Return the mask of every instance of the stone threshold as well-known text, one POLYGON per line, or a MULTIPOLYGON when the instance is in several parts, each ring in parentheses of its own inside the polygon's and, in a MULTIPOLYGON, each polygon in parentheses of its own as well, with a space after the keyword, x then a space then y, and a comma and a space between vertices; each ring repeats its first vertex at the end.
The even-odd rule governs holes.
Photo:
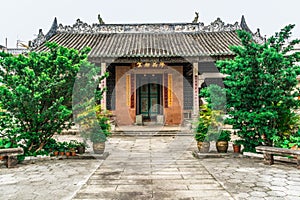
POLYGON ((186 132, 168 131, 156 131, 158 132, 152 131, 115 131, 111 134, 114 136, 153 136, 157 137, 164 136, 192 136, 194 135, 190 132, 186 132))

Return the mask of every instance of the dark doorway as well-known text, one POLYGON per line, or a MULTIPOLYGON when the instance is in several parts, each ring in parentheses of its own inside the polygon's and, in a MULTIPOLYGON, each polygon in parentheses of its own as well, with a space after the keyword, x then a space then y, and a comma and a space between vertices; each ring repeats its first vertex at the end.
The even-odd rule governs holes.
POLYGON ((162 84, 162 75, 158 74, 150 74, 140 75, 141 74, 137 75, 137 107, 137 113, 138 115, 142 114, 144 119, 156 120, 156 116, 162 114, 162 108, 161 104, 162 94, 162 88, 161 90, 162 84))

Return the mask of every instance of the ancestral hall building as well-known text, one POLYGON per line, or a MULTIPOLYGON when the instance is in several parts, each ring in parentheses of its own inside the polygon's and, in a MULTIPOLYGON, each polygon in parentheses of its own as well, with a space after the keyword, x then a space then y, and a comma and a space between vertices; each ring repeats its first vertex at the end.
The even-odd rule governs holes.
POLYGON ((222 85, 222 76, 214 64, 218 59, 234 58, 228 46, 241 44, 235 30, 243 29, 252 33, 256 42, 263 42, 259 32, 253 34, 242 17, 241 23, 226 24, 219 19, 206 26, 202 23, 172 23, 150 24, 98 24, 88 25, 78 19, 74 25, 68 26, 58 25, 56 18, 49 32, 45 35, 40 31, 37 38, 32 43, 32 47, 38 51, 45 51, 46 47, 42 44, 47 40, 69 48, 81 49, 88 46, 92 49, 88 56, 89 61, 100 67, 102 72, 109 71, 109 77, 102 83, 102 87, 107 87, 107 91, 104 95, 102 106, 114 113, 118 125, 140 124, 144 121, 153 121, 170 125, 181 125, 184 119, 199 115, 199 88, 213 83, 222 85))

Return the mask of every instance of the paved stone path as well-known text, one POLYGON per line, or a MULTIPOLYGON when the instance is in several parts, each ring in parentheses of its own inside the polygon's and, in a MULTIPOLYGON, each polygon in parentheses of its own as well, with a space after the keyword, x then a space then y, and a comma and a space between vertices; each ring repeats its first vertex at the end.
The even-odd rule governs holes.
POLYGON ((230 193, 237 199, 243 199, 247 200, 256 199, 280 200, 284 199, 289 200, 300 200, 300 170, 297 169, 295 163, 290 164, 286 164, 275 162, 275 165, 269 166, 263 164, 262 160, 254 159, 233 159, 224 158, 220 159, 203 159, 201 162, 206 168, 224 187, 230 193))
POLYGON ((100 165, 102 161, 96 160, 50 160, 52 161, 38 162, 35 164, 19 164, 17 168, 12 168, 8 169, 1 166, 0 171, 0 200, 32 200, 36 199, 41 200, 52 200, 71 199, 76 193, 86 182, 90 176, 100 165))
POLYGON ((177 137, 113 137, 107 143, 107 150, 110 154, 106 161, 96 160, 62 160, 39 162, 35 164, 20 165, 15 169, 0 168, 0 199, 44 199, 72 199, 76 200, 91 199, 197 199, 224 199, 273 199, 300 200, 300 170, 296 170, 296 164, 286 164, 277 162, 272 166, 265 166, 261 160, 244 158, 226 158, 204 159, 200 160, 192 157, 192 151, 196 149, 196 145, 192 137, 183 136, 177 137))
POLYGON ((206 169, 198 160, 192 157, 190 145, 195 143, 191 137, 144 137, 123 137, 121 138, 114 138, 110 142, 111 150, 111 154, 96 171, 90 178, 86 185, 84 185, 74 198, 77 199, 155 199, 227 199, 232 199, 231 195, 222 186, 206 169))
POLYGON ((277 163, 272 166, 267 166, 263 164, 262 160, 245 158, 225 158, 205 159, 199 160, 192 157, 192 151, 196 149, 196 145, 192 137, 179 137, 129 137, 113 138, 109 144, 109 150, 111 154, 95 172, 77 194, 74 199, 177 199, 245 199, 268 199, 272 200, 281 199, 300 200, 300 170, 297 170, 295 164, 289 164, 277 163))

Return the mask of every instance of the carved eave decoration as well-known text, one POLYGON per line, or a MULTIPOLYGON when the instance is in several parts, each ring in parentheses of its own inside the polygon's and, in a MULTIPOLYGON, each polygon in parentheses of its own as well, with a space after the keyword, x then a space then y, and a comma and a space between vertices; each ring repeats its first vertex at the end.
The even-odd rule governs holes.
POLYGON ((81 21, 79 18, 73 26, 63 26, 61 23, 58 27, 57 32, 60 33, 92 34, 111 33, 189 33, 210 32, 231 31, 235 30, 242 29, 238 22, 234 24, 226 24, 219 18, 218 18, 209 25, 205 26, 204 23, 182 23, 160 24, 94 24, 90 25, 81 21))
POLYGON ((242 16, 241 24, 237 22, 233 24, 225 24, 219 17, 215 21, 208 25, 204 25, 202 22, 198 23, 176 23, 154 24, 94 24, 90 25, 81 21, 80 19, 77 19, 75 24, 71 26, 64 26, 61 24, 57 25, 57 19, 55 18, 51 28, 45 36, 41 29, 37 37, 37 38, 33 40, 31 47, 36 48, 54 35, 58 33, 83 34, 101 34, 124 33, 191 33, 214 32, 230 31, 241 30, 245 30, 251 33, 255 42, 260 43, 264 43, 264 38, 260 35, 259 31, 253 34, 247 25, 244 16, 242 16))

